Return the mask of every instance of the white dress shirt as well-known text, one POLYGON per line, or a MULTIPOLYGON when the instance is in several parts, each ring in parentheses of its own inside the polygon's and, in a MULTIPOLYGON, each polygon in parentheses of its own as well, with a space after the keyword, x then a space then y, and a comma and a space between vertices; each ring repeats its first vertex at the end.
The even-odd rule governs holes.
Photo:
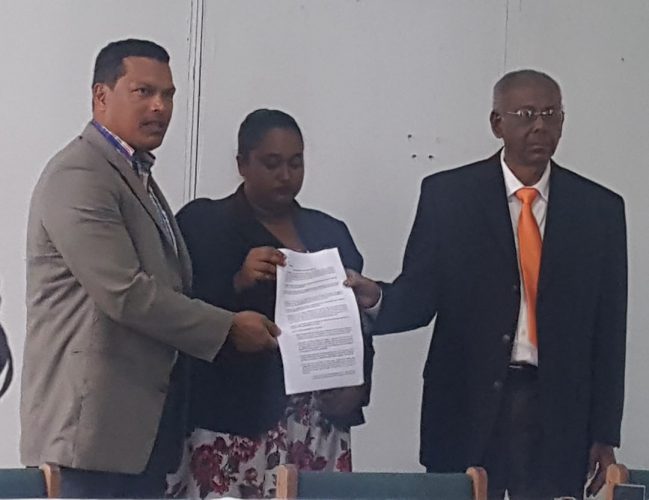
MULTIPOLYGON (((532 207, 533 214, 539 227, 542 240, 544 233, 549 195, 549 182, 551 166, 549 164, 538 182, 532 186, 525 186, 513 173, 506 164, 503 149, 500 156, 502 169, 504 177, 506 192, 511 219, 517 255, 519 251, 518 233, 517 231, 519 218, 522 206, 522 202, 515 196, 516 191, 524 187, 534 187, 539 193, 533 202, 532 207)), ((525 363, 538 366, 538 355, 537 348, 529 341, 527 302, 521 276, 521 297, 519 315, 511 357, 512 363, 525 363)), ((520 276, 520 259, 518 259, 519 274, 520 276)))

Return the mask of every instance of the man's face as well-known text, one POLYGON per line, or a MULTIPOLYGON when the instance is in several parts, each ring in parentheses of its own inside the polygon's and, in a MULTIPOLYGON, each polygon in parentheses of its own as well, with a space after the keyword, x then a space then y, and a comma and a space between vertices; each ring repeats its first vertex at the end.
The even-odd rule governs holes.
POLYGON ((93 88, 93 113, 96 120, 136 150, 141 151, 151 151, 161 145, 172 114, 175 89, 169 65, 151 58, 139 57, 128 57, 123 60, 124 75, 118 79, 112 89, 107 84, 97 83, 93 88))
POLYGON ((490 119, 493 133, 498 138, 503 139, 507 161, 510 166, 527 167, 544 167, 550 160, 556 149, 562 133, 563 117, 561 95, 555 87, 545 82, 526 81, 511 88, 503 95, 497 109, 492 111, 490 119), (533 118, 529 118, 529 112, 534 113, 533 118), (543 112, 542 116, 536 114, 543 112), (513 114, 520 111, 519 115, 513 114))

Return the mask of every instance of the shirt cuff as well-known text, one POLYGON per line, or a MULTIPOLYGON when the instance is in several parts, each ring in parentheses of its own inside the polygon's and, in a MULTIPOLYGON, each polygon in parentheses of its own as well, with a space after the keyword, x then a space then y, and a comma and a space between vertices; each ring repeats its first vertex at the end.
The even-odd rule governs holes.
POLYGON ((374 306, 370 307, 371 308, 364 309, 364 311, 368 316, 370 319, 375 320, 379 314, 382 303, 383 294, 381 289, 380 292, 379 298, 374 306))

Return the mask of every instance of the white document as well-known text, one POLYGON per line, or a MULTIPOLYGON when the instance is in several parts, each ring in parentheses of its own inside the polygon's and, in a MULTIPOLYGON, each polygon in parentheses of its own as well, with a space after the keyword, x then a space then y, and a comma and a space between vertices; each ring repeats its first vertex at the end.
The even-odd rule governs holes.
POLYGON ((275 314, 275 321, 282 331, 278 339, 284 368, 286 393, 291 394, 358 385, 364 383, 363 370, 363 342, 360 317, 353 291, 343 285, 346 275, 337 248, 311 253, 301 253, 281 248, 286 257, 286 266, 277 266, 277 288, 275 314))

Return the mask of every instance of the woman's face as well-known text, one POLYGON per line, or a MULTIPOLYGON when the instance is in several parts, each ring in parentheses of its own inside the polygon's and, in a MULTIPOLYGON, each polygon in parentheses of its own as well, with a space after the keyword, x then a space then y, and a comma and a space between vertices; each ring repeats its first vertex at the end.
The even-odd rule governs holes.
POLYGON ((238 158, 239 171, 244 179, 244 187, 246 195, 252 203, 266 210, 272 211, 285 209, 290 206, 301 188, 304 176, 303 143, 299 134, 295 130, 284 128, 273 128, 266 132, 259 144, 249 153, 248 158, 238 158))

